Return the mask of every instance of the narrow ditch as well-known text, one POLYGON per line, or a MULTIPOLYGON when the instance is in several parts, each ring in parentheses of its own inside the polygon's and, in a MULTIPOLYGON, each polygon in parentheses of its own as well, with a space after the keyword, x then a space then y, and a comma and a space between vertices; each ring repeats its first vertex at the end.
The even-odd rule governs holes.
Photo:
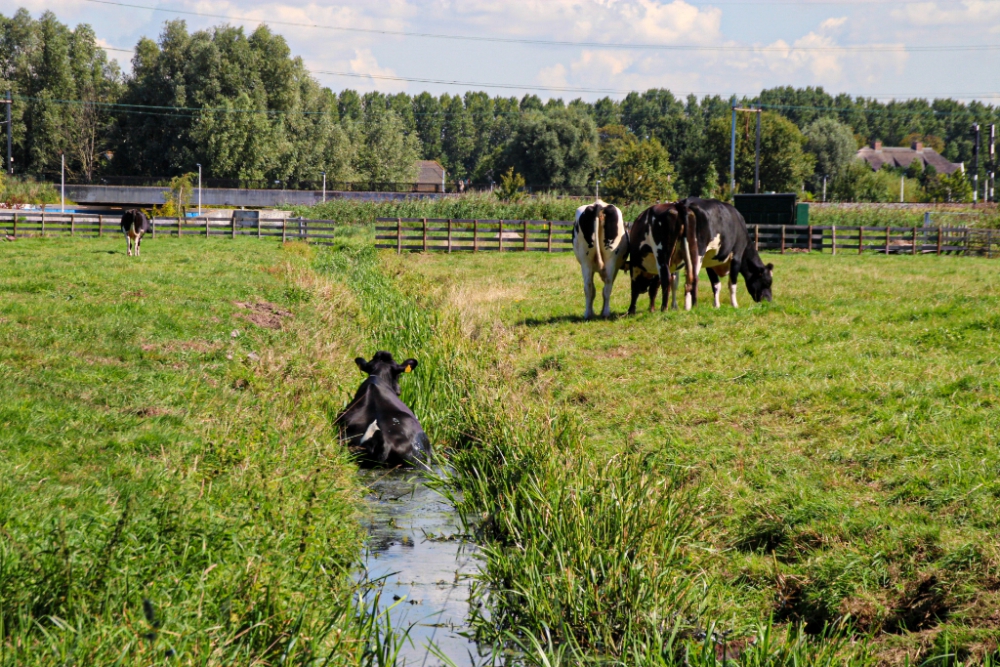
POLYGON ((440 665, 475 666, 494 663, 491 650, 474 642, 468 622, 471 615, 484 611, 473 594, 472 577, 479 572, 475 545, 467 540, 455 509, 450 502, 428 486, 427 475, 411 470, 362 470, 358 477, 368 491, 365 499, 369 512, 366 522, 368 539, 359 576, 362 581, 382 581, 379 612, 388 610, 391 627, 399 634, 407 634, 395 664, 428 667, 440 665))

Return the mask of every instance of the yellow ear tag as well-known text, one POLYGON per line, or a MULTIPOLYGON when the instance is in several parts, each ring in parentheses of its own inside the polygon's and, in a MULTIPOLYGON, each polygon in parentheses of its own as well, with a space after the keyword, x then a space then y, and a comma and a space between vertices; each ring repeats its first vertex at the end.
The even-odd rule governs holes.
POLYGON ((410 365, 406 365, 404 369, 404 372, 407 373, 411 372, 411 370, 412 370, 410 365))

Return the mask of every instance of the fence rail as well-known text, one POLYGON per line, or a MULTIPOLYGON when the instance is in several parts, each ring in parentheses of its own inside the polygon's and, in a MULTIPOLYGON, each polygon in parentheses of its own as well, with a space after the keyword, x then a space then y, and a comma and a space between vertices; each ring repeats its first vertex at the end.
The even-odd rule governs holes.
MULTIPOLYGON (((785 252, 803 252, 907 254, 957 254, 995 257, 1000 250, 1000 230, 959 227, 848 227, 834 226, 748 225, 749 238, 758 250, 785 252)), ((572 251, 572 221, 434 219, 428 218, 378 218, 376 224, 376 247, 404 252, 521 251, 564 252, 572 251)))
MULTIPOLYGON (((283 241, 296 240, 329 245, 334 237, 335 223, 331 220, 308 219, 301 217, 278 219, 261 218, 257 216, 243 217, 237 214, 250 212, 238 211, 229 219, 204 217, 184 218, 151 218, 151 235, 154 239, 157 235, 182 236, 222 237, 253 236, 260 238, 279 238, 283 241)), ((47 212, 0 211, 0 229, 12 237, 65 235, 91 237, 102 237, 106 234, 120 233, 120 217, 112 215, 78 214, 47 212)))

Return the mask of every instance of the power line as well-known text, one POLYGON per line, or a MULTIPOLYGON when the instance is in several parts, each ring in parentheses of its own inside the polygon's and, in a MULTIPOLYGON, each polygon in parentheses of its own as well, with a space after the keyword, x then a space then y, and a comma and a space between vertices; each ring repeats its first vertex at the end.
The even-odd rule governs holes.
POLYGON ((722 45, 718 46, 607 42, 587 42, 463 35, 361 28, 276 20, 270 20, 176 9, 171 9, 105 0, 85 0, 92 3, 227 20, 311 28, 366 34, 464 41, 562 47, 643 50, 726 52, 777 52, 798 51, 821 52, 967 52, 1000 50, 1000 44, 930 45, 868 45, 856 44, 840 46, 814 47, 766 47, 722 45))

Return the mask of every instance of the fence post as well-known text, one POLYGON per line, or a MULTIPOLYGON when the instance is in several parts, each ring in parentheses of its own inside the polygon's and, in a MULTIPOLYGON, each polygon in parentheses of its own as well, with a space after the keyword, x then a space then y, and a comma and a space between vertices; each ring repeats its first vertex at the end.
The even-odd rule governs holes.
POLYGON ((103 215, 98 214, 98 224, 99 232, 98 236, 101 237, 103 236, 103 215))
POLYGON ((177 222, 177 232, 178 238, 180 238, 182 234, 182 221, 180 215, 178 215, 177 222))
POLYGON ((807 243, 807 251, 811 253, 813 248, 813 226, 809 225, 807 230, 808 234, 807 243))
POLYGON ((781 225, 781 237, 780 254, 785 254, 786 234, 786 225, 781 225))
POLYGON ((261 219, 260 212, 258 212, 256 229, 257 233, 257 238, 260 239, 261 237, 261 226, 262 222, 261 219))
POLYGON ((45 235, 45 215, 44 211, 41 215, 41 236, 44 237, 45 235))
POLYGON ((17 236, 17 227, 18 217, 16 211, 12 211, 13 234, 13 236, 16 240, 17 236))
MULTIPOLYGON (((992 229, 988 227, 987 232, 986 244, 987 252, 987 258, 992 258, 991 250, 992 240, 992 229)), ((16 235, 16 222, 15 224, 15 237, 16 235)))
POLYGON ((759 224, 755 226, 755 231, 754 238, 755 250, 759 250, 759 224))
POLYGON ((448 219, 447 226, 447 253, 451 255, 452 249, 452 219, 448 219))
POLYGON ((553 224, 551 220, 548 223, 548 242, 547 249, 550 254, 552 252, 553 232, 553 224))
POLYGON ((70 233, 72 237, 75 233, 75 214, 70 214, 70 233))
POLYGON ((912 229, 912 240, 911 255, 917 255, 917 228, 915 225, 912 229))
POLYGON ((969 249, 970 239, 969 228, 965 226, 964 233, 964 248, 965 246, 964 254, 969 255, 970 253, 969 249))
POLYGON ((284 245, 287 241, 287 217, 282 217, 282 242, 284 245))
POLYGON ((831 254, 836 256, 836 225, 831 225, 831 254))
POLYGON ((939 225, 938 230, 936 254, 941 256, 942 250, 942 229, 939 225))
POLYGON ((864 227, 859 225, 858 232, 859 236, 858 237, 858 253, 859 255, 863 254, 863 237, 864 227))
POLYGON ((498 251, 501 252, 503 251, 503 219, 499 220, 498 233, 498 251))
POLYGON ((524 219, 523 224, 523 251, 527 252, 528 248, 528 221, 524 219))
POLYGON ((397 255, 401 254, 402 248, 402 229, 401 218, 397 218, 397 255))
POLYGON ((155 215, 151 220, 151 231, 152 237, 155 241, 156 235, 156 220, 155 215))
POLYGON ((885 241, 885 253, 886 257, 889 253, 890 247, 891 227, 887 225, 885 233, 886 234, 885 241))
POLYGON ((478 220, 473 220, 473 243, 474 241, 473 251, 474 253, 478 252, 478 220))
POLYGON ((422 221, 423 250, 424 253, 426 253, 428 249, 427 242, 427 218, 423 218, 422 221))
POLYGON ((234 239, 236 238, 236 214, 235 209, 231 217, 231 238, 234 239))

